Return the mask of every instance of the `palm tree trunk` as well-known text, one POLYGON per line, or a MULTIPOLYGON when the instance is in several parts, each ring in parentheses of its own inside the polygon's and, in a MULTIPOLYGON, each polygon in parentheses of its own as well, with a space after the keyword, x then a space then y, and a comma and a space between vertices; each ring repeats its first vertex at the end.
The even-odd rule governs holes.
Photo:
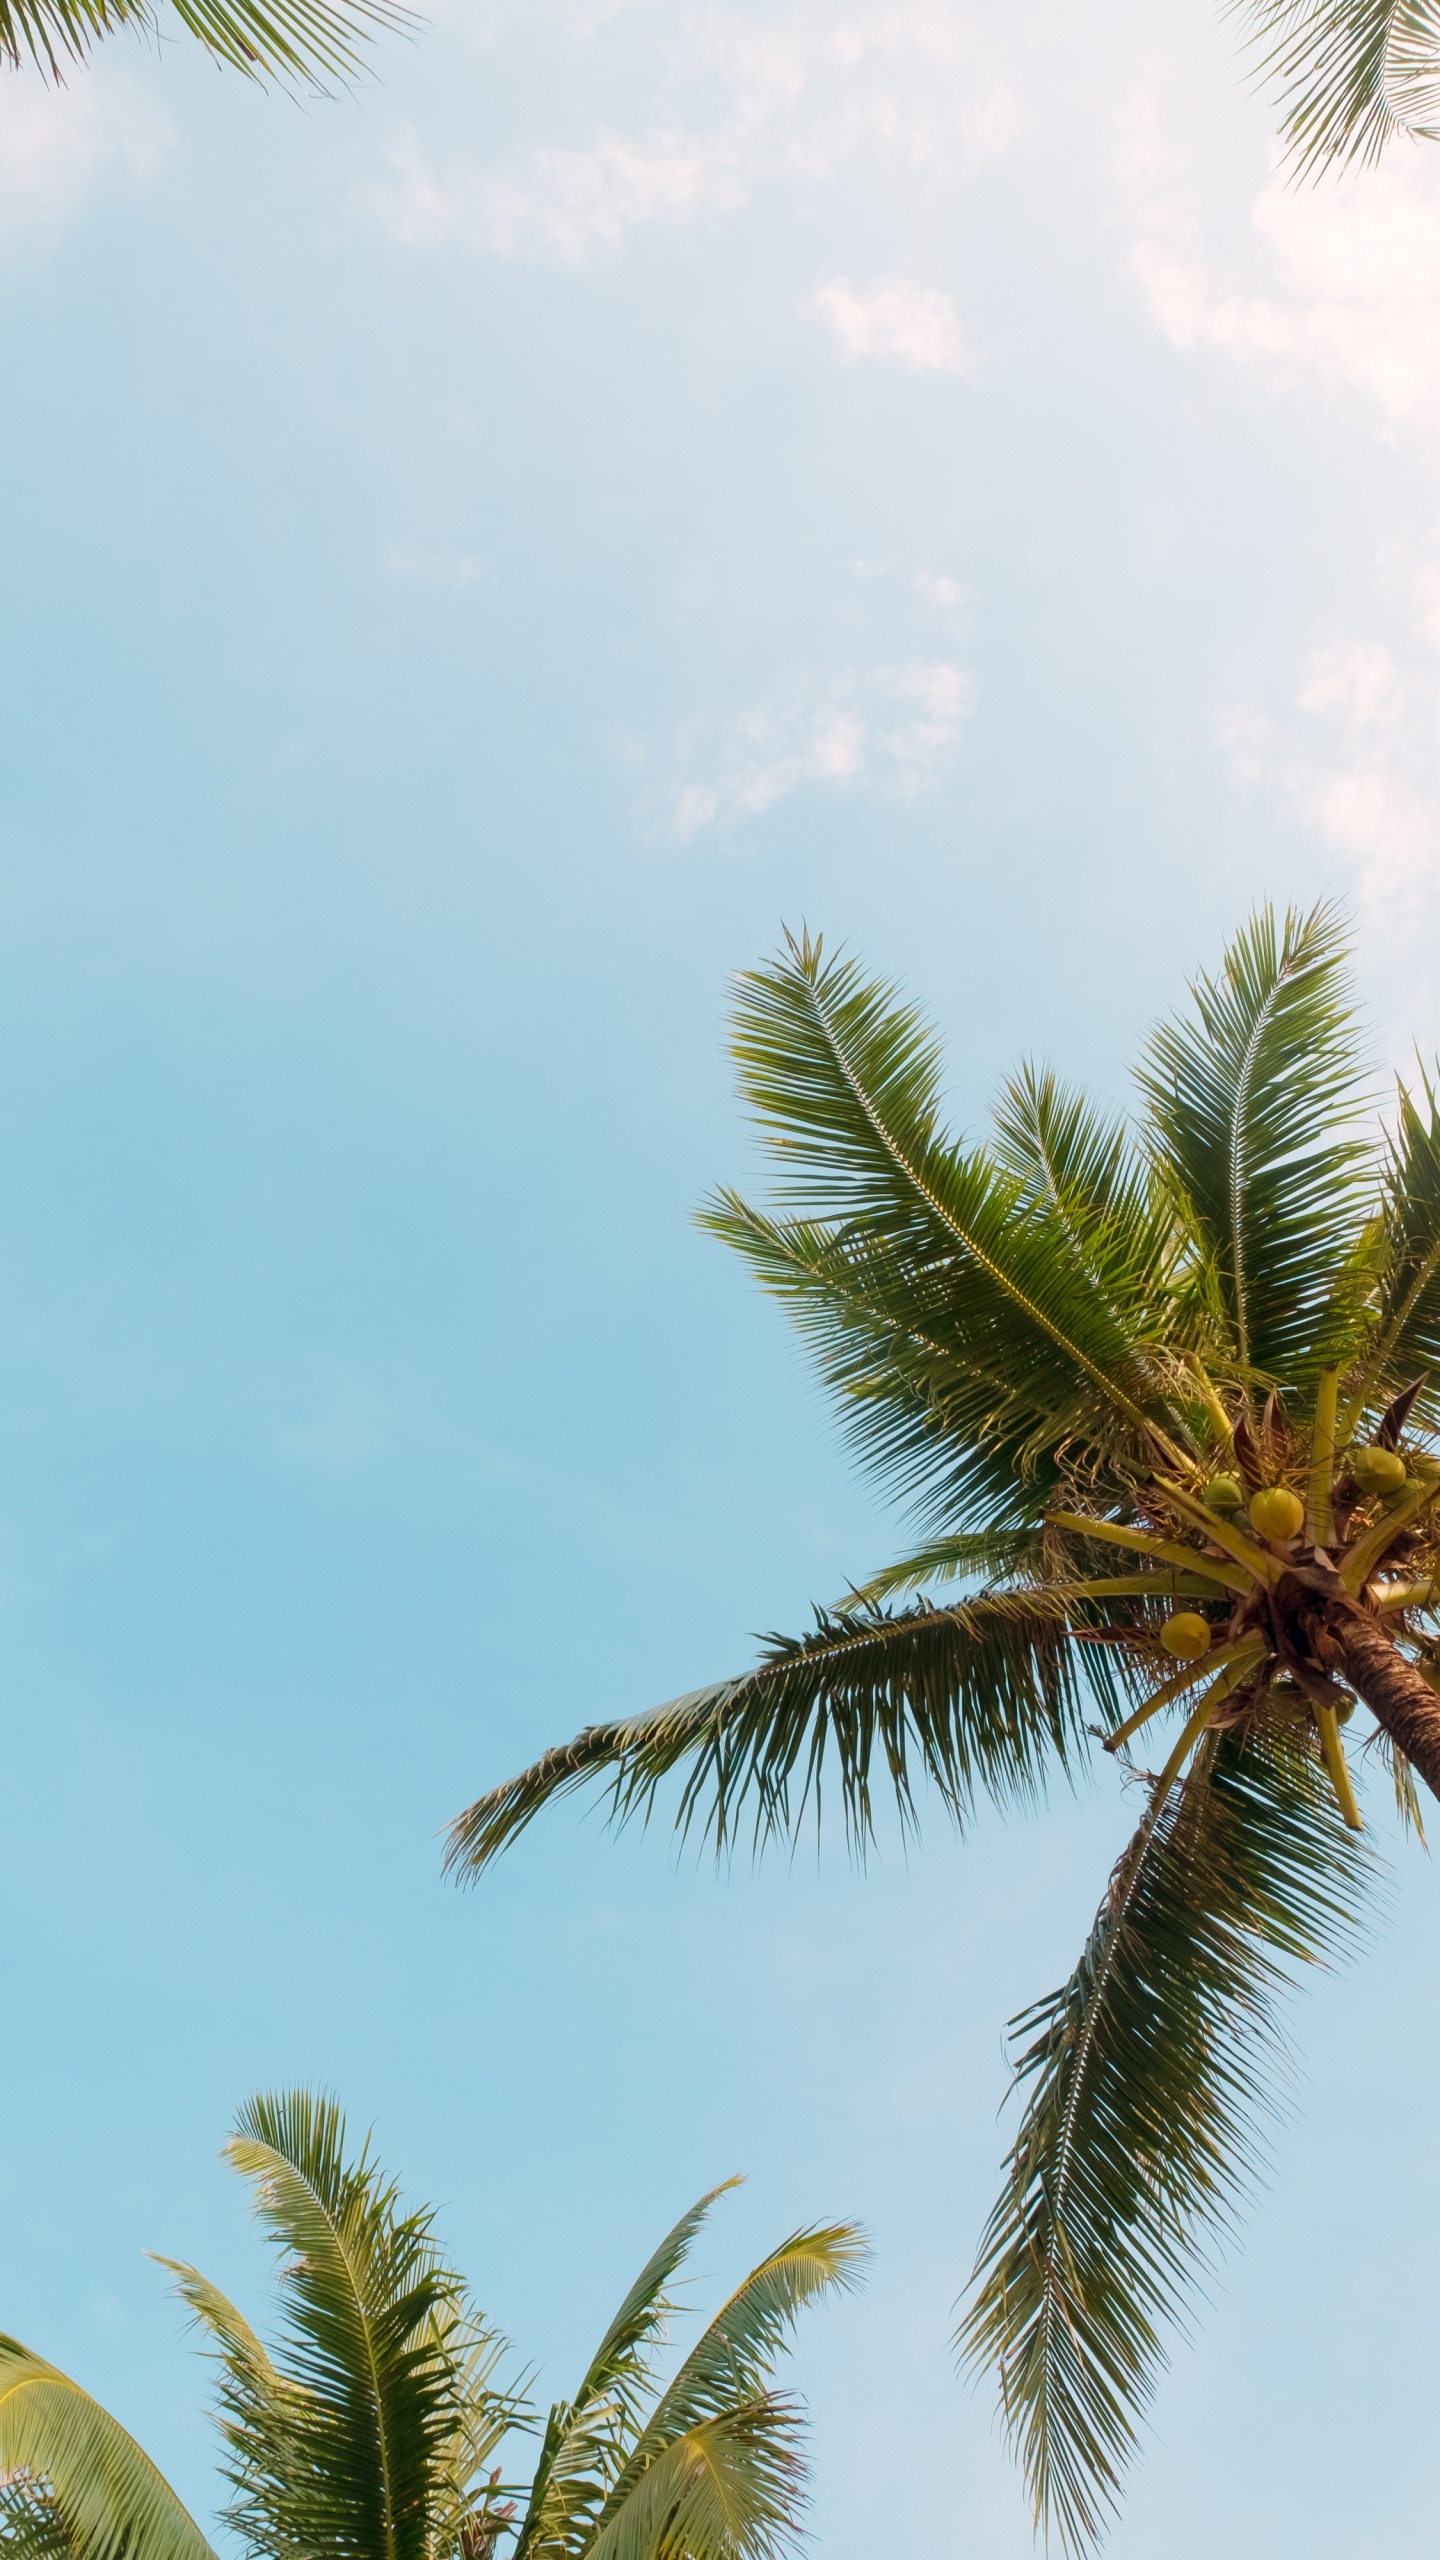
POLYGON ((1338 1648, 1342 1673, 1396 1745, 1409 1758, 1435 1796, 1440 1799, 1440 1696, 1413 1664, 1403 1657, 1374 1618, 1358 1610, 1331 1621, 1327 1631, 1338 1648))

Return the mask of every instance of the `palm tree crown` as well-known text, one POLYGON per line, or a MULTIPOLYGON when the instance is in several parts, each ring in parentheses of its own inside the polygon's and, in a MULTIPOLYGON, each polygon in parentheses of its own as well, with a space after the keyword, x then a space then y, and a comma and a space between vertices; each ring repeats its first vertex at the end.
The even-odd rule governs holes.
MULTIPOLYGON (((805 2487, 801 2411, 771 2380, 791 2322, 803 2304, 854 2281, 865 2252, 852 2224, 800 2230, 749 2274, 663 2387, 656 2360, 676 2304, 669 2289, 718 2190, 700 2200, 660 2245, 621 2306, 574 2397, 550 2408, 529 2490, 507 2491, 493 2457, 508 2437, 537 2428, 525 2390, 497 2382, 506 2341, 468 2308, 462 2282, 440 2254, 429 2212, 407 2213, 368 2150, 347 2159, 344 2119, 332 2103, 303 2090, 251 2101, 226 2149, 281 2255, 282 2336, 268 2349, 224 2295, 192 2267, 164 2259, 216 2357, 229 2523, 256 2560, 325 2553, 342 2560, 492 2560, 500 2545, 545 2560, 778 2560, 794 2538, 805 2487)), ((216 2560, 203 2534, 131 2437, 69 2379, 12 2339, 0 2338, 0 2549, 31 2560, 216 2560)))
POLYGON ((1172 1715, 1136 1834, 1115 1869, 1075 1974, 1016 2024, 1023 2108, 960 2334, 969 2356, 993 2364, 1041 2521, 1083 2546, 1110 2509, 1197 2249, 1230 2220, 1252 2151, 1244 2117, 1264 2095, 1284 1977, 1332 1951, 1350 1931, 1371 1865, 1343 1730, 1359 1697, 1375 1718, 1366 1753, 1388 1765, 1401 1822, 1420 1828, 1415 1772, 1440 1794, 1440 1700, 1434 1682, 1440 1467, 1426 1436, 1440 1405, 1427 1377, 1440 1349, 1440 1114, 1430 1085, 1401 1093, 1390 1133, 1371 1138, 1337 917, 1323 910, 1252 922, 1144 1054, 1134 1129, 1106 1119, 1047 1073, 1025 1069, 1003 1091, 988 1144, 959 1145, 939 1125, 939 1049, 915 1010, 806 937, 739 983, 734 1056, 779 1174, 769 1211, 723 1192, 703 1215, 784 1303, 812 1348, 862 1459, 915 1507, 924 1541, 794 1638, 771 1637, 757 1668, 630 1720, 590 1728, 472 1806, 452 1828, 450 1863, 472 1877, 553 1797, 607 1771, 616 1815, 648 1812, 661 1779, 682 1772, 679 1819, 723 1846, 793 1834, 833 1787, 850 1840, 864 1849, 880 1784, 910 1826, 923 1782, 962 1825, 980 1798, 1026 1803, 1088 1755, 1092 1733, 1126 1763, 1172 1715))

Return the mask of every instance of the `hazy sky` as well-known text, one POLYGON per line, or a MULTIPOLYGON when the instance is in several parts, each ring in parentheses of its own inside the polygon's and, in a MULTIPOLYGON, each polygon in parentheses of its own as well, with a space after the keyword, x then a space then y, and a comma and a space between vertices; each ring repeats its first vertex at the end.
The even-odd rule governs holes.
MULTIPOLYGON (((443 2226, 483 2300, 561 2390, 651 2243, 703 2185, 748 2170, 699 2255, 712 2287, 802 2218, 858 2213, 877 2244, 870 2290, 805 2328, 795 2369, 814 2406, 818 2549, 1020 2560, 1030 2533, 985 2392, 955 2382, 946 2339, 1003 2148, 1004 2019, 1069 1971, 1133 1807, 1110 1772, 1078 1804, 849 1871, 842 1850, 727 1876, 562 1806, 473 1894, 441 1885, 436 1833, 474 1792, 577 1724, 694 1687, 894 1553, 905 1531, 854 1477, 778 1318, 688 1221, 709 1183, 754 1171, 722 1057, 723 980, 804 920, 908 981, 944 1024, 961 1124, 1030 1051, 1121 1097, 1139 1035, 1257 896, 1349 899, 1377 1053, 1433 1047, 1440 767, 1440 151, 1306 194, 1270 173, 1270 116, 1203 0, 1076 10, 844 0, 445 5, 352 99, 302 109, 213 70, 189 43, 115 43, 57 99, 29 73, 0 81, 4 645, 0 889, 0 1624, 6 1721, 5 2325, 99 2391, 208 2515, 213 2493, 201 2371, 146 2248, 193 2258, 255 2302, 261 2267, 218 2143, 256 2084, 328 2082, 443 2226)), ((1122 2560, 1417 2560, 1435 2545, 1435 1882, 1424 1858, 1404 1851, 1373 1954, 1296 2009, 1303 2068, 1263 2201, 1156 2402, 1155 2443, 1112 2547, 1122 2560)))

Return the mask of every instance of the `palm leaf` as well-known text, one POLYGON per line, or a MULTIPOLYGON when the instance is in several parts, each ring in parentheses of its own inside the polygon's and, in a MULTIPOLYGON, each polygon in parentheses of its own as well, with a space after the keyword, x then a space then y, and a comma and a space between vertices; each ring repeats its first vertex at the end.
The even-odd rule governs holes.
POLYGON ((855 2225, 812 2226, 795 2234, 748 2275, 692 2348, 639 2436, 597 2519, 585 2560, 655 2560, 662 2552, 685 2553, 688 2560, 769 2560, 796 2523, 796 2493, 801 2477, 798 2413, 769 2387, 774 2365, 798 2310, 824 2292, 856 2283, 867 2251, 855 2225))
POLYGON ((856 964, 824 959, 823 946, 806 936, 772 965, 739 978, 732 1047, 744 1096, 773 1144, 783 1206, 801 1220, 847 1234, 858 1226, 947 1309, 953 1347, 981 1352, 985 1366, 1029 1387, 1033 1399, 1048 1408, 1073 1406, 1077 1392, 1115 1428, 1145 1440, 1156 1383, 1147 1366, 1145 1330, 1134 1308, 1118 1309, 1071 1250, 1061 1221, 991 1154, 961 1151, 941 1139, 938 1116, 939 1054, 933 1035, 891 988, 864 980, 856 964))
POLYGON ((998 1158, 1024 1183, 1024 1210, 1053 1217, 1078 1269, 1125 1327, 1133 1322, 1134 1310, 1155 1305, 1165 1285, 1169 1222, 1146 1177, 1146 1168, 1122 1123, 1102 1119, 1081 1094, 1063 1087, 1052 1073, 1026 1066, 1006 1084, 995 1114, 998 1158))
MULTIPOLYGON (((362 68, 361 46, 379 29, 411 29, 418 23, 410 11, 393 0, 306 0, 173 0, 176 16, 216 59, 253 77, 323 92, 328 83, 348 81, 362 68)), ((151 0, 0 0, 0 61, 17 68, 27 58, 51 79, 61 80, 66 63, 84 60, 100 40, 124 27, 155 34, 162 23, 151 0)))
POLYGON ((586 2547, 586 2560, 688 2560, 771 2560, 796 2538, 805 2482, 801 2420, 792 2403, 782 2395, 771 2393, 700 2420, 660 2451, 586 2547))
POLYGON ((1388 141, 1399 136, 1430 140, 1440 138, 1440 13, 1435 0, 1235 0, 1252 22, 1253 40, 1263 49, 1261 69, 1279 84, 1286 110, 1283 132, 1299 174, 1317 175, 1330 164, 1374 163, 1388 141))
POLYGON ((1385 1400, 1397 1385, 1440 1365, 1440 1099, 1422 1072, 1419 1097, 1400 1084, 1397 1128, 1387 1147, 1381 1196, 1371 1250, 1380 1271, 1373 1312, 1373 1334, 1365 1355, 1362 1374, 1346 1395, 1352 1424, 1366 1405, 1385 1400))
POLYGON ((1002 1802, 1035 1800, 1052 1757, 1065 1765, 1074 1752, 1086 1693, 1114 1705, 1114 1675, 1106 1657, 1077 1658, 1068 1638, 1065 1605, 1021 1594, 986 1594, 938 1608, 922 1603, 895 1614, 866 1608, 820 1613, 814 1632, 800 1639, 773 1638, 762 1665, 746 1676, 690 1694, 640 1717, 588 1729, 470 1807, 451 1827, 446 1864, 472 1877, 520 1833, 548 1801, 609 1770, 613 1816, 647 1815, 660 1780, 681 1766, 687 1773, 677 1819, 683 1831, 697 1820, 719 1850, 732 1842, 743 1807, 752 1806, 755 1843, 795 1831, 812 1805, 818 1822, 826 1779, 836 1785, 851 1844, 863 1848, 873 1828, 872 1772, 883 1775, 907 1827, 916 1819, 916 1777, 928 1779, 953 1817, 963 1823, 981 1794, 1002 1802))
POLYGON ((38 2559, 47 2532, 57 2560, 67 2551, 83 2551, 86 2560, 183 2560, 216 2560, 210 2545, 155 2466, 114 2418, 60 2371, 11 2338, 0 2336, 0 2471, 10 2476, 11 2488, 33 2495, 46 2513, 30 2528, 14 2505, 6 2518, 7 2532, 38 2559))
POLYGON ((640 2432, 653 2387, 653 2353, 675 2308, 668 2289, 711 2205, 735 2179, 701 2197, 666 2236, 628 2292, 606 2332, 573 2399, 552 2407, 513 2557, 577 2550, 586 2540, 613 2482, 640 2432))
POLYGON ((1219 1334, 1218 1348, 1239 1376, 1300 1382, 1351 1348, 1326 1339, 1337 1271, 1349 1262, 1371 1206, 1366 1150, 1348 1128, 1362 1100, 1340 920, 1323 905, 1304 918, 1292 911, 1279 929, 1272 909, 1263 909, 1227 949, 1220 979, 1195 982, 1194 1013, 1154 1033, 1141 1077, 1155 1162, 1195 1243, 1192 1275, 1197 1301, 1219 1334))
POLYGON ((1080 1964, 1068 1984, 1016 2022, 1027 2042, 1017 2070, 1030 2092, 1001 2195, 983 2237, 961 2343, 971 2361, 999 2366, 1005 2415, 1033 2491, 1038 2522, 1076 2551, 1101 2531, 1164 2357, 1162 2327, 1184 2310, 1196 2250, 1230 2225, 1255 2152, 1250 2125, 1279 2052, 1275 2000, 1293 1965, 1318 1962, 1349 1930, 1367 1870, 1364 1855, 1337 1821, 1324 1773, 1300 1726, 1278 1716, 1266 1726, 1210 1735, 1182 1785, 1154 1804, 1118 1865, 1080 1964))
POLYGON ((0 2551, 9 2560, 83 2560, 84 2546, 48 2484, 17 2468, 0 2475, 0 2551))
POLYGON ((287 2326, 273 2357, 266 2357, 222 2296, 185 2272, 181 2288, 216 2340, 225 2377, 220 2413, 235 2496, 228 2514, 254 2551, 291 2560, 297 2548, 354 2556, 352 2560, 428 2560, 458 2434, 465 2424, 459 2282, 437 2255, 428 2213, 400 2214, 397 2194, 363 2149, 356 2163, 346 2162, 344 2120, 331 2101, 300 2091, 255 2098, 242 2112, 226 2154, 252 2186, 257 2214, 284 2253, 279 2279, 287 2326))

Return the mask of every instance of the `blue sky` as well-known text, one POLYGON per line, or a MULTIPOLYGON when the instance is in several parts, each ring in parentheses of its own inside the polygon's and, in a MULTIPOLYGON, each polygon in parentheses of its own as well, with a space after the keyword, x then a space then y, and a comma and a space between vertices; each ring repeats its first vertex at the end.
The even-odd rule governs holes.
MULTIPOLYGON (((909 983, 943 1023, 962 1126, 1021 1054, 1044 1054, 1118 1099, 1141 1032, 1257 896, 1349 899, 1377 1054, 1440 1038, 1432 987, 1440 777, 1440 157, 1297 196, 1271 172, 1269 115, 1200 0, 1075 12, 877 0, 445 6, 349 100, 301 108, 215 72, 186 44, 115 44, 58 99, 26 73, 0 92, 5 488, 0 518, 0 1619, 7 1742, 8 2091, 0 2123, 7 2325, 105 2397, 206 2515, 213 2495, 201 2374, 147 2248, 192 2258, 254 2302, 261 2269, 217 2146, 253 2086, 328 2082, 443 2222, 482 2299, 560 2390, 651 2242, 703 2185, 745 2169, 698 2258, 713 2287, 801 2218, 858 2213, 877 2245, 868 2294, 811 2322, 796 2368, 815 2412, 817 2546, 841 2560, 892 2547, 1012 2560, 1030 2532, 985 2399, 955 2383, 946 2338, 1002 2150, 1003 2020, 1069 1969, 1131 1810, 1108 1778, 1041 1824, 991 1822, 851 1873, 841 1850, 726 1876, 562 1807, 473 1895, 441 1885, 436 1833, 472 1793, 577 1724, 693 1687, 896 1551, 904 1529, 855 1478, 780 1323, 688 1221, 709 1183, 754 1173, 722 1055, 724 980, 804 919, 909 983)), ((1404 1852, 1371 1956, 1299 2004, 1297 2111, 1271 2144, 1270 2189, 1162 2391, 1116 2554, 1407 2560, 1433 2545, 1435 2241, 1423 2183, 1436 2107, 1434 1871, 1404 1852)))

